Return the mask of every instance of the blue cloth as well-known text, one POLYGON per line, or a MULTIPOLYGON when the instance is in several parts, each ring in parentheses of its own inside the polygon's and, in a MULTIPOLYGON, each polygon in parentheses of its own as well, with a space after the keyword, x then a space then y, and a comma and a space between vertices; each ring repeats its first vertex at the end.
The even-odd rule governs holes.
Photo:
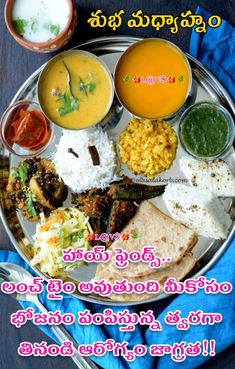
MULTIPOLYGON (((194 295, 182 295, 175 298, 162 312, 158 317, 163 327, 163 332, 141 331, 138 326, 134 332, 120 332, 118 327, 110 326, 81 326, 76 323, 72 326, 66 326, 68 330, 78 343, 92 343, 96 341, 104 341, 108 338, 113 338, 116 342, 129 341, 131 347, 136 344, 144 344, 148 345, 160 343, 165 344, 183 341, 190 342, 200 341, 204 339, 216 339, 216 353, 220 352, 235 342, 235 332, 234 328, 235 318, 235 291, 228 295, 207 295, 202 291, 194 295), (186 331, 178 331, 175 327, 165 326, 164 317, 168 311, 182 310, 182 317, 187 316, 190 310, 200 310, 207 312, 217 312, 223 315, 223 321, 213 326, 195 326, 186 331)), ((234 98, 235 94, 235 82, 233 78, 235 67, 235 34, 232 26, 224 21, 218 29, 208 29, 207 34, 196 34, 193 30, 190 45, 190 53, 201 61, 207 68, 213 72, 234 98)), ((168 369, 175 369, 180 365, 180 369, 193 369, 210 358, 201 356, 190 358, 179 364, 174 362, 167 356, 155 360, 148 355, 129 363, 122 359, 113 357, 110 353, 100 358, 91 358, 104 368, 121 369, 168 369)), ((235 286, 235 238, 222 257, 206 275, 208 279, 215 278, 220 282, 227 280, 235 286)), ((39 297, 48 310, 54 311, 58 309, 64 312, 76 313, 87 308, 94 312, 104 311, 104 306, 93 304, 85 303, 75 298, 67 296, 61 301, 48 301, 44 293, 39 297)), ((17 253, 12 252, 0 251, 0 261, 16 263, 30 270, 30 269, 17 253)), ((56 340, 53 336, 49 327, 42 326, 41 329, 52 338, 56 340)), ((196 11, 206 18, 209 13, 199 7, 196 11)), ((147 306, 153 310, 164 304, 159 302, 147 306)), ((33 305, 24 302, 22 307, 26 308, 33 305)), ((113 307, 114 312, 125 309, 113 307)))
MULTIPOLYGON (((193 30, 190 43, 189 52, 192 56, 196 58, 212 72, 230 94, 231 98, 235 101, 235 28, 223 19, 222 24, 217 28, 207 28, 207 33, 197 33, 193 30)), ((196 13, 202 15, 205 20, 207 20, 211 14, 201 7, 198 7, 196 13)))

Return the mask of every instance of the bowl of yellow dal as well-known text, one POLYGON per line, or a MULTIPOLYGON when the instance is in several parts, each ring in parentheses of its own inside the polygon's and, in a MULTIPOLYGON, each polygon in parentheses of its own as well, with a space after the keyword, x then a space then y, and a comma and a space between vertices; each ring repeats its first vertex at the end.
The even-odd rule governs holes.
POLYGON ((71 50, 60 53, 49 61, 43 69, 40 75, 37 88, 39 103, 42 110, 49 120, 61 127, 65 129, 76 130, 83 129, 98 124, 107 114, 111 107, 114 95, 114 91, 112 75, 103 61, 95 55, 86 51, 80 50, 71 50))

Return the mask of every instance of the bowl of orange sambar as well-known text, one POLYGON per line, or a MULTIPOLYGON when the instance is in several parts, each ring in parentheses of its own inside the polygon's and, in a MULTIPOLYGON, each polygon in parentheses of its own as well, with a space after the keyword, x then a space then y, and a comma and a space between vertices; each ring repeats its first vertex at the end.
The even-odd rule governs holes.
POLYGON ((172 117, 182 106, 188 97, 192 83, 192 74, 189 62, 186 56, 177 46, 170 42, 159 38, 148 38, 137 42, 130 46, 123 54, 120 58, 116 66, 114 76, 115 90, 118 98, 124 107, 135 117, 149 119, 159 119, 172 117))

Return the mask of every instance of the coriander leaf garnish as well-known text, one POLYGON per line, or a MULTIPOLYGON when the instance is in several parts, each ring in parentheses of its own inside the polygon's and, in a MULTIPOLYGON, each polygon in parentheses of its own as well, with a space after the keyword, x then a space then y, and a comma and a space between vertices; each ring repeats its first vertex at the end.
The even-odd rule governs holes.
POLYGON ((79 110, 79 106, 78 99, 73 97, 68 94, 64 92, 60 94, 58 99, 56 100, 63 103, 63 107, 62 105, 58 110, 59 114, 61 117, 66 115, 72 112, 79 110))
POLYGON ((85 87, 88 94, 89 93, 93 93, 94 92, 96 88, 96 84, 93 82, 91 82, 85 85, 87 86, 85 87))
POLYGON ((17 19, 13 21, 13 25, 15 30, 19 35, 23 36, 25 32, 25 29, 28 24, 28 21, 24 19, 17 19))
POLYGON ((55 36, 57 36, 60 32, 60 26, 56 24, 48 24, 48 25, 47 27, 50 32, 55 36))
POLYGON ((82 231, 78 233, 78 237, 79 239, 83 239, 85 237, 84 232, 85 231, 82 231))
POLYGON ((25 184, 27 178, 29 165, 27 164, 29 163, 24 163, 20 165, 19 168, 19 176, 21 180, 22 183, 25 184))
POLYGON ((87 97, 89 93, 93 93, 95 91, 96 87, 96 84, 93 80, 92 82, 93 77, 91 73, 88 73, 86 80, 86 82, 85 82, 80 78, 80 89, 87 97))

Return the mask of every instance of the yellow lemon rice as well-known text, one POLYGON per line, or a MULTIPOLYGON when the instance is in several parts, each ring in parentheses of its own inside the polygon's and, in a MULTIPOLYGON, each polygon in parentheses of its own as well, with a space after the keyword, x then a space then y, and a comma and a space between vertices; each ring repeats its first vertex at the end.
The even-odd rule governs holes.
POLYGON ((164 121, 156 120, 140 120, 133 117, 129 122, 126 128, 121 134, 119 140, 119 149, 122 162, 127 165, 130 170, 136 174, 144 175, 150 179, 153 179, 158 173, 162 172, 170 167, 176 155, 177 144, 178 142, 176 133, 170 125, 164 121))

